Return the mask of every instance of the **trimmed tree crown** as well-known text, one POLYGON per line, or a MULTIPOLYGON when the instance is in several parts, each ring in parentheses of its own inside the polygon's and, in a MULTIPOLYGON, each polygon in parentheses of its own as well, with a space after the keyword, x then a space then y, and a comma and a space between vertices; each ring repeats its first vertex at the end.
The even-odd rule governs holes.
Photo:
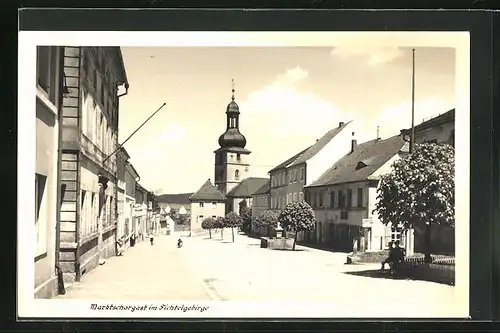
POLYGON ((253 221, 254 226, 258 228, 262 227, 264 228, 271 227, 276 228, 277 226, 279 215, 280 213, 277 211, 270 210, 266 210, 256 217, 253 221))
POLYGON ((202 221, 201 226, 204 229, 211 229, 213 228, 215 223, 215 219, 211 217, 207 217, 202 221))
POLYGON ((243 221, 241 217, 237 214, 234 212, 229 212, 224 218, 224 226, 227 227, 234 228, 232 227, 237 227, 241 226, 243 221))
POLYGON ((305 231, 311 231, 314 229, 316 221, 314 211, 308 203, 304 201, 297 202, 293 202, 286 205, 279 215, 278 220, 281 225, 285 230, 290 231, 298 232, 305 231))

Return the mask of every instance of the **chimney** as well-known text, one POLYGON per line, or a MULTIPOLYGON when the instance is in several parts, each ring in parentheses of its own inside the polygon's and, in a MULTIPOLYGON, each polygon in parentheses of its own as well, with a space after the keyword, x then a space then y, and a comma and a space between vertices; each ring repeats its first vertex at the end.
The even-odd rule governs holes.
POLYGON ((340 128, 346 123, 343 122, 339 122, 339 128, 340 128))
POLYGON ((357 145, 357 141, 355 137, 355 132, 352 132, 351 148, 351 154, 355 150, 357 145))

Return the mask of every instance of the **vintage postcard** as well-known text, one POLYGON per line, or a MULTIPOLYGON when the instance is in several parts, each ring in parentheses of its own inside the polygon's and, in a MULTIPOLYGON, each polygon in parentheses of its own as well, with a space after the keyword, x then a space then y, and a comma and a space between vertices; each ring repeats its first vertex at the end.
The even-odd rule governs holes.
POLYGON ((467 317, 469 313, 469 33, 459 32, 19 32, 19 119, 19 165, 18 194, 23 203, 18 213, 18 317, 105 318, 244 317, 414 318, 467 317))

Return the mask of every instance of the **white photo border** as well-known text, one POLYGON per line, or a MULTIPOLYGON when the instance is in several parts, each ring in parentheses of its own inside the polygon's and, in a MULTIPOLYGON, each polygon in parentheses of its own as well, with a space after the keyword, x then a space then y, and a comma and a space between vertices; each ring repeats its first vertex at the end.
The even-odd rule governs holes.
MULTIPOLYGON (((33 256, 35 243, 34 209, 26 209, 34 206, 34 189, 33 182, 35 171, 36 141, 35 111, 36 81, 36 45, 57 46, 119 46, 123 47, 198 46, 321 46, 333 47, 347 41, 351 44, 358 39, 372 38, 382 40, 385 46, 412 47, 449 47, 455 49, 455 95, 456 197, 456 228, 455 232, 456 246, 456 275, 454 307, 448 317, 465 318, 469 316, 469 215, 470 143, 470 39, 469 32, 271 32, 199 32, 61 31, 19 31, 18 116, 20 120, 18 127, 18 200, 17 291, 18 317, 41 318, 186 318, 190 317, 211 318, 279 317, 320 318, 353 318, 360 317, 359 305, 353 302, 351 308, 348 303, 340 308, 326 302, 201 302, 168 302, 168 304, 201 307, 208 306, 207 311, 97 311, 91 309, 91 304, 137 305, 160 306, 163 302, 143 301, 126 301, 34 299, 34 267, 33 256)), ((363 318, 440 317, 410 309, 365 308, 361 313, 363 318)))

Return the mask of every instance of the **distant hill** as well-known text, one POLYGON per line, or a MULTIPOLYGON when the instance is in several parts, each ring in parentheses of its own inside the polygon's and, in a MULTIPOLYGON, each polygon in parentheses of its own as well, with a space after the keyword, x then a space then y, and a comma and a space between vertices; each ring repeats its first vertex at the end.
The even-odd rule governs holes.
POLYGON ((189 198, 193 193, 181 193, 179 194, 166 194, 158 195, 157 198, 158 202, 162 203, 177 204, 187 205, 190 203, 189 198))

